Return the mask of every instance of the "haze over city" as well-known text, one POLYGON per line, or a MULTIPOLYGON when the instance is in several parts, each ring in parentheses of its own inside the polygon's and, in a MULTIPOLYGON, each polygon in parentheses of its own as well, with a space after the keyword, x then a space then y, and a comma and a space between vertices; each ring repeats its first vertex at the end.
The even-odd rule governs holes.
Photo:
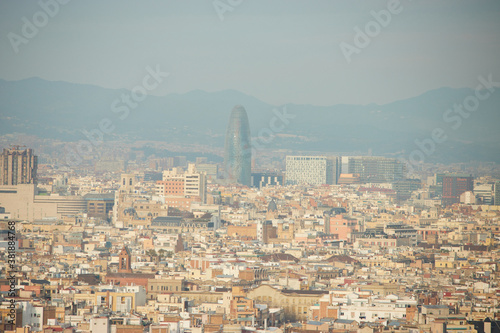
POLYGON ((41 0, 34 2, 0 1, 0 288, 0 333, 340 333, 443 333, 447 332, 500 333, 500 1, 314 0, 97 1, 41 0))
POLYGON ((100 1, 72 2, 60 6, 59 12, 47 22, 28 43, 19 45, 19 52, 15 52, 7 35, 11 32, 22 36, 23 16, 32 21, 33 15, 41 10, 39 3, 10 1, 0 4, 1 31, 0 58, 2 62, 0 78, 10 80, 38 77, 48 80, 97 85, 102 87, 131 89, 143 76, 145 67, 159 64, 164 71, 172 73, 167 82, 151 93, 157 95, 187 92, 198 89, 209 91, 235 89, 274 105, 290 103, 317 105, 387 103, 419 95, 429 90, 443 87, 460 88, 466 87, 475 88, 477 76, 491 74, 500 78, 498 56, 500 52, 499 19, 500 4, 496 1, 473 2, 469 1, 400 1, 400 9, 361 52, 352 56, 352 62, 348 65, 339 45, 342 41, 354 45, 355 27, 364 30, 367 23, 375 19, 370 13, 387 9, 387 1, 353 1, 346 3, 339 1, 315 1, 314 5, 301 1, 258 1, 234 1, 236 5, 223 12, 221 20, 216 9, 217 1, 164 2, 154 1, 147 5, 131 1, 100 1))

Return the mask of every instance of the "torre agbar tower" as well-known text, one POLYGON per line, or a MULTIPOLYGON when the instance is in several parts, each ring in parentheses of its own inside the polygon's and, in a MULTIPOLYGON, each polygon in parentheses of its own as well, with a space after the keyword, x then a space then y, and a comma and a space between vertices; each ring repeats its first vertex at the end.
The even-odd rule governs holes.
POLYGON ((251 138, 248 117, 245 109, 242 106, 238 105, 233 108, 231 113, 227 129, 225 141, 224 167, 225 171, 225 178, 243 185, 250 186, 251 180, 251 138))

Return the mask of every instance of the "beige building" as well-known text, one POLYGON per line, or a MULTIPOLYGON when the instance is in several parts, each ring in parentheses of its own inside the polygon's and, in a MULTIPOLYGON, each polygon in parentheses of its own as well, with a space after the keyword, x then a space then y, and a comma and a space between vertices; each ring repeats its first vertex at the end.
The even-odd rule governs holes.
POLYGON ((285 314, 285 319, 294 321, 301 320, 305 320, 309 319, 309 308, 313 305, 319 302, 319 300, 323 295, 328 294, 328 291, 304 290, 280 290, 268 285, 262 285, 246 293, 247 297, 256 301, 257 304, 262 303, 266 304, 270 307, 283 307, 285 314))
POLYGON ((223 299, 223 294, 225 293, 218 291, 184 291, 182 292, 176 293, 183 297, 185 297, 189 299, 194 301, 194 305, 197 306, 203 303, 216 303, 220 300, 223 299))
POLYGON ((11 218, 32 221, 36 219, 53 218, 61 218, 65 216, 75 215, 79 213, 87 211, 87 202, 83 197, 77 196, 43 195, 38 195, 37 189, 35 184, 20 184, 16 185, 0 185, 0 205, 4 207, 6 212, 11 214, 11 218))
POLYGON ((37 163, 37 156, 35 156, 32 149, 19 150, 19 146, 15 146, 11 149, 4 149, 0 157, 0 185, 34 184, 36 183, 37 163))
POLYGON ((179 293, 180 292, 184 291, 186 287, 184 279, 164 278, 162 279, 148 279, 147 290, 147 298, 153 300, 157 300, 159 295, 175 292, 179 293))
POLYGON ((187 197, 199 197, 201 202, 205 204, 206 198, 206 174, 202 172, 197 172, 194 164, 189 164, 187 171, 183 171, 181 168, 175 168, 163 172, 163 177, 162 181, 158 181, 156 185, 156 194, 160 196, 166 196, 173 195, 177 196, 181 195, 187 197))
POLYGON ((144 306, 146 303, 146 292, 143 286, 126 286, 124 287, 116 287, 112 290, 100 291, 92 295, 95 297, 94 305, 98 305, 105 306, 116 312, 122 312, 127 313, 132 310, 136 310, 136 306, 144 306))

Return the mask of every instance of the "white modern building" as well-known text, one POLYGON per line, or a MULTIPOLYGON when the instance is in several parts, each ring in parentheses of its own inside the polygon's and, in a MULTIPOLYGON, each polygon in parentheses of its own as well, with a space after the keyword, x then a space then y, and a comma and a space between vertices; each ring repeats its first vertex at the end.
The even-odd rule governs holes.
POLYGON ((32 331, 43 331, 43 306, 33 305, 31 302, 20 302, 20 307, 22 310, 22 326, 30 326, 32 331))
POLYGON ((363 302, 357 302, 352 298, 346 303, 339 306, 339 319, 343 319, 360 321, 373 322, 383 319, 387 320, 400 319, 406 319, 407 308, 413 306, 417 306, 417 301, 413 299, 401 299, 395 295, 389 295, 383 298, 371 298, 363 302))
POLYGON ((292 185, 305 184, 312 185, 337 184, 341 169, 340 157, 332 156, 334 157, 320 156, 286 156, 286 185, 292 185))

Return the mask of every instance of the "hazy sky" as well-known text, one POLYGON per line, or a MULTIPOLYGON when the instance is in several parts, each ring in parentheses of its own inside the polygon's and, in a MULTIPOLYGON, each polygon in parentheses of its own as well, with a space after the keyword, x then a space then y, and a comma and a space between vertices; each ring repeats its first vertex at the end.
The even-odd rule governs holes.
POLYGON ((359 48, 348 63, 339 45, 343 42, 354 46, 355 28, 378 27, 371 11, 387 10, 390 1, 235 0, 161 1, 72 1, 62 5, 46 24, 39 1, 0 1, 0 79, 15 80, 32 77, 98 85, 110 88, 131 88, 141 83, 148 67, 158 66, 171 74, 152 94, 162 95, 200 89, 208 91, 235 89, 276 105, 290 102, 315 105, 384 103, 418 95, 428 90, 441 87, 476 87, 478 76, 491 73, 496 81, 500 81, 500 0, 474 1, 451 0, 443 1, 402 0, 386 25, 373 33, 368 46, 359 48), (16 53, 9 38, 15 35, 23 37, 24 16, 31 24, 36 18, 40 27, 35 35, 23 40, 16 53), (221 20, 213 4, 231 6, 221 20))

